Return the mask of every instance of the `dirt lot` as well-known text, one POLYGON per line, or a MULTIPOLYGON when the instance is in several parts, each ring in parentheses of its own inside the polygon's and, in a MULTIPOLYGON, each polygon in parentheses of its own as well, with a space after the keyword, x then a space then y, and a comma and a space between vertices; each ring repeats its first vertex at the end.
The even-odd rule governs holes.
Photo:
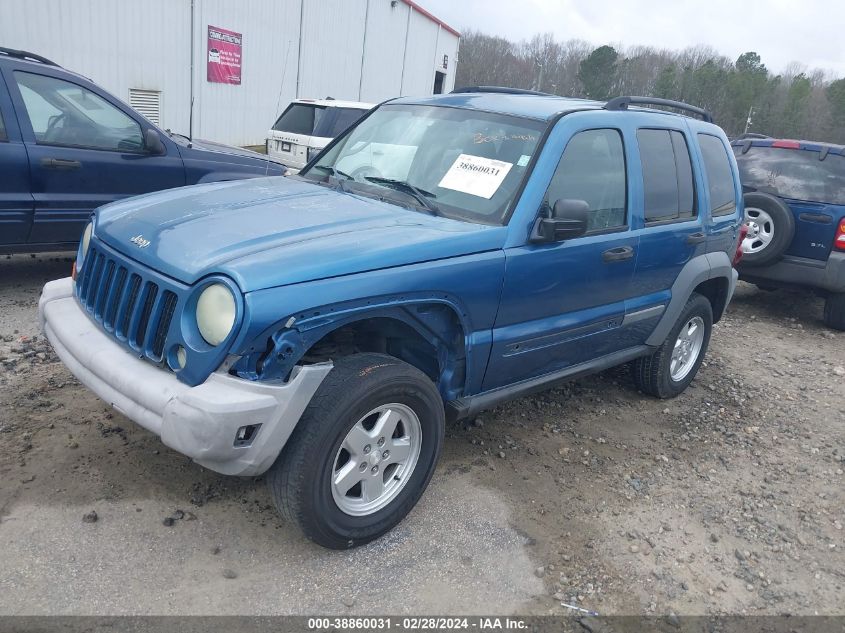
POLYGON ((38 334, 34 310, 42 282, 65 274, 70 264, 63 256, 0 258, 0 544, 0 614, 104 613, 565 613, 564 601, 606 614, 781 614, 845 614, 845 415, 845 335, 822 327, 820 299, 800 292, 763 292, 742 283, 727 316, 715 329, 706 364, 688 392, 674 401, 658 401, 639 395, 621 368, 484 413, 473 426, 449 428, 443 460, 423 501, 400 527, 378 542, 351 552, 328 552, 309 543, 276 516, 262 482, 225 478, 200 468, 106 406, 71 377, 38 334), (96 523, 82 520, 91 511, 98 513, 96 523))

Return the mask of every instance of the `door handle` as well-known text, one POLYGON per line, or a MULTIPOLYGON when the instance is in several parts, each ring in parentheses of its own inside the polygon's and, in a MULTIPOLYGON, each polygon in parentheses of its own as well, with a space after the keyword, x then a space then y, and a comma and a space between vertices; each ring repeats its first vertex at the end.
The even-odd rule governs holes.
POLYGON ((703 242, 707 239, 705 233, 701 232, 697 232, 687 236, 686 241, 687 244, 692 245, 698 244, 703 242))
POLYGON ((40 163, 43 167, 55 169, 77 169, 81 168, 81 161, 76 160, 49 158, 42 158, 40 163))
POLYGON ((606 262, 614 262, 628 260, 634 257, 634 249, 630 246, 624 246, 622 247, 618 247, 607 250, 602 253, 602 259, 606 262))

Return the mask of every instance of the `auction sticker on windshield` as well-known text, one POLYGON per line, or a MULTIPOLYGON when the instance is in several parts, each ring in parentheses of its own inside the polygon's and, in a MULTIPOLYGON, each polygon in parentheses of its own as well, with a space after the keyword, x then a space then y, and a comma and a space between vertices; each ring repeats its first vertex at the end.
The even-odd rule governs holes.
POLYGON ((438 186, 480 197, 490 199, 497 191, 513 165, 512 163, 472 155, 460 154, 441 180, 438 186))

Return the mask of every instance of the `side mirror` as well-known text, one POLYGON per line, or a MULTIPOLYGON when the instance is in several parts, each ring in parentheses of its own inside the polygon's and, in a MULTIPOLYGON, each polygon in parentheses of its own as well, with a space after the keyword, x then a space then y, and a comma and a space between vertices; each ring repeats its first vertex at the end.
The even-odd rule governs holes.
POLYGON ((149 153, 153 155, 162 155, 166 154, 166 148, 157 131, 152 128, 146 128, 143 133, 144 149, 149 153))
POLYGON ((531 242, 557 242, 581 236, 587 232, 590 212, 589 204, 585 200, 569 199, 560 199, 555 202, 551 212, 551 217, 538 217, 532 230, 531 242))

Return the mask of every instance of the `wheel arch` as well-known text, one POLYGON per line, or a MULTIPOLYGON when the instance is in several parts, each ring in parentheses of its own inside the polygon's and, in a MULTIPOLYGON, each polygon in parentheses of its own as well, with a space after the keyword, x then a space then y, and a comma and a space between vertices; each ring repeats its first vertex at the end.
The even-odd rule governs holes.
POLYGON ((463 395, 467 377, 467 358, 469 351, 467 333, 471 331, 460 308, 445 297, 428 297, 397 303, 368 304, 349 308, 329 307, 291 316, 279 321, 257 338, 251 347, 254 351, 245 355, 231 367, 240 376, 256 380, 286 379, 296 364, 311 364, 363 352, 373 352, 391 355, 421 370, 435 383, 445 402, 463 395))
POLYGON ((646 341, 647 345, 656 347, 663 343, 691 295, 695 292, 703 295, 710 301, 713 312, 714 323, 721 319, 732 295, 736 280, 737 274, 727 253, 720 251, 699 256, 690 260, 680 272, 671 289, 671 299, 660 321, 646 341))

